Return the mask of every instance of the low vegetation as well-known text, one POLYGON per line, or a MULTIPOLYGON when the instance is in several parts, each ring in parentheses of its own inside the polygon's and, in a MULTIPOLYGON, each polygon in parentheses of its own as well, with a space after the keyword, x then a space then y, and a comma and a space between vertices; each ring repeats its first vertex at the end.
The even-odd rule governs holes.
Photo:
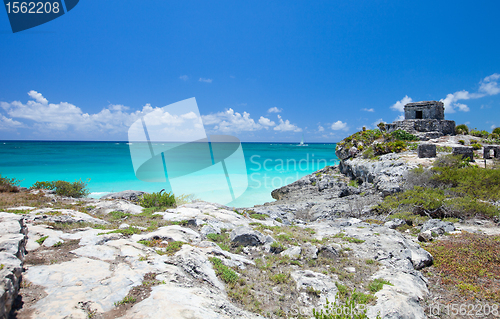
POLYGON ((78 198, 86 197, 91 193, 87 187, 88 182, 82 181, 81 179, 74 182, 69 182, 60 180, 56 181, 38 181, 32 185, 31 189, 41 189, 54 190, 56 194, 60 196, 78 198))
POLYGON ((500 209, 494 203, 500 199, 500 169, 483 169, 472 165, 456 156, 448 155, 436 159, 431 169, 418 168, 410 172, 407 178, 408 182, 406 191, 388 196, 374 210, 383 213, 407 213, 436 218, 454 217, 459 219, 479 215, 492 218, 500 216, 500 209))
POLYGON ((18 187, 21 181, 14 178, 2 177, 1 173, 0 175, 0 193, 7 192, 17 192, 19 191, 18 187))
POLYGON ((444 300, 467 300, 481 302, 500 302, 500 236, 491 236, 480 234, 463 232, 459 234, 452 235, 437 241, 427 244, 424 248, 430 252, 434 258, 434 266, 424 270, 425 275, 430 278, 432 283, 431 288, 439 290, 439 294, 444 295, 444 300))
POLYGON ((150 194, 146 193, 141 196, 139 200, 139 205, 146 208, 155 208, 160 210, 168 208, 175 207, 176 203, 175 196, 170 192, 164 192, 164 189, 159 192, 154 192, 150 194))

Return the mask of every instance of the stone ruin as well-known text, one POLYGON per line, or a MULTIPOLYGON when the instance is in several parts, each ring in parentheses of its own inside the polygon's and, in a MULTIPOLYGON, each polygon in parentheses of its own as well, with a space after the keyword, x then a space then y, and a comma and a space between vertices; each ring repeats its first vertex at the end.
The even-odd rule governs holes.
POLYGON ((494 158, 500 159, 500 146, 491 145, 489 146, 484 146, 484 150, 483 157, 485 159, 491 159, 491 150, 493 150, 494 154, 493 153, 494 158))
POLYGON ((444 135, 455 135, 455 121, 447 120, 444 119, 444 103, 437 101, 423 101, 421 102, 409 103, 404 106, 405 115, 405 119, 401 121, 396 121, 386 125, 386 129, 389 133, 399 129, 406 131, 417 136, 422 140, 427 140, 440 137, 444 135))

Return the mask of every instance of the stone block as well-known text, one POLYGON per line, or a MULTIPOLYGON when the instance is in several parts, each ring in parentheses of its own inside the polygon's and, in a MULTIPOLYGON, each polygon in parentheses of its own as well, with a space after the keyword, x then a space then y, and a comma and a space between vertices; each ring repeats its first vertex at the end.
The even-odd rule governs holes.
POLYGON ((495 151, 494 152, 494 158, 500 158, 500 146, 484 146, 484 150, 483 157, 485 159, 491 159, 491 150, 495 151))
POLYGON ((419 144, 417 149, 418 157, 421 158, 431 158, 436 157, 436 145, 434 144, 419 144))
POLYGON ((470 162, 473 162, 474 161, 474 157, 473 148, 471 147, 459 146, 455 146, 457 147, 453 147, 453 151, 452 154, 454 155, 458 155, 462 156, 463 159, 467 159, 468 158, 470 162))

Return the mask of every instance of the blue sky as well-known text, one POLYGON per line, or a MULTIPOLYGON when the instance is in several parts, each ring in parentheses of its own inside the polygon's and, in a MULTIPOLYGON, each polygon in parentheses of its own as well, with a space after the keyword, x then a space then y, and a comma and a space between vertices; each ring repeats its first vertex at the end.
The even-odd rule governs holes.
POLYGON ((391 122, 401 115, 400 106, 409 101, 444 100, 447 106, 446 118, 487 130, 500 125, 500 43, 499 1, 429 1, 234 1, 106 1, 82 0, 72 11, 57 19, 32 29, 12 34, 5 10, 0 14, 0 139, 126 140, 129 125, 148 111, 195 96, 208 133, 235 135, 243 141, 271 141, 296 142, 304 134, 306 142, 336 142, 365 125, 371 128, 379 121, 391 122))

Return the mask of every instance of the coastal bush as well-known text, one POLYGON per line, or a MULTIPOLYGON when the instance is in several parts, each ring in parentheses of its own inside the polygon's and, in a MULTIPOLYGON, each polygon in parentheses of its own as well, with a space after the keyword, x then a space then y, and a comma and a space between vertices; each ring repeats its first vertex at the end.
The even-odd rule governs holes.
POLYGON ((80 198, 88 196, 90 192, 87 188, 87 182, 89 181, 85 182, 80 179, 80 180, 73 182, 69 182, 60 180, 54 181, 38 181, 33 184, 29 189, 42 189, 55 190, 56 194, 60 196, 71 197, 76 198, 80 198))
POLYGON ((145 208, 158 208, 162 209, 164 208, 175 207, 176 203, 175 196, 171 192, 167 192, 163 193, 165 190, 160 190, 162 191, 156 193, 154 192, 150 194, 146 193, 142 195, 139 199, 139 205, 145 208))
POLYGON ((458 125, 457 125, 455 129, 456 134, 458 134, 465 135, 469 133, 469 130, 467 126, 468 125, 462 124, 458 125))
POLYGON ((465 141, 463 140, 458 140, 458 143, 462 145, 465 145, 465 141))
POLYGON ((391 137, 396 140, 409 141, 416 141, 420 139, 416 136, 403 130, 399 129, 397 130, 396 130, 391 133, 391 137))
POLYGON ((500 136, 500 127, 496 127, 498 128, 493 129, 492 134, 496 134, 500 136))
POLYGON ((478 150, 482 148, 482 145, 478 143, 475 143, 470 145, 472 146, 474 150, 478 150))
POLYGON ((228 284, 234 284, 238 281, 238 276, 233 270, 226 266, 222 263, 221 259, 220 259, 216 257, 211 257, 208 259, 212 262, 215 272, 222 280, 223 281, 228 284))
MULTIPOLYGON (((319 310, 313 309, 313 315, 315 319, 365 319, 369 318, 366 314, 367 310, 366 304, 374 300, 374 296, 361 293, 356 291, 356 289, 351 293, 346 291, 344 295, 342 295, 338 292, 335 298, 335 303, 330 303, 327 298, 324 308, 319 310)), ((381 319, 379 313, 376 318, 381 319)))
POLYGON ((489 136, 489 132, 488 132, 484 130, 471 130, 469 133, 470 135, 482 138, 487 138, 489 136))
POLYGON ((375 279, 371 282, 370 282, 368 286, 368 290, 372 293, 375 293, 383 289, 383 285, 389 285, 394 286, 390 282, 380 278, 376 278, 378 279, 375 279))
POLYGON ((391 153, 398 153, 406 150, 406 143, 403 141, 395 141, 393 142, 375 143, 373 146, 375 154, 377 155, 381 155, 391 153))
POLYGON ((0 193, 3 192, 19 192, 19 191, 18 187, 21 181, 14 178, 10 178, 4 177, 0 174, 0 193))
POLYGON ((359 143, 365 146, 372 144, 376 140, 382 136, 382 132, 378 129, 374 129, 376 130, 371 130, 361 131, 353 134, 337 144, 336 149, 337 151, 341 148, 345 149, 349 149, 354 146, 357 147, 359 143))
MULTIPOLYGON (((385 213, 392 213, 392 217, 398 213, 409 212, 413 214, 443 218, 444 217, 453 217, 460 218, 477 215, 492 217, 500 215, 500 208, 493 204, 500 199, 500 169, 484 169, 473 166, 459 156, 447 155, 436 159, 431 169, 418 168, 411 171, 407 174, 407 179, 406 188, 404 192, 391 195, 387 197, 374 210, 385 213)), ((398 218, 408 220, 399 216, 398 218)))

